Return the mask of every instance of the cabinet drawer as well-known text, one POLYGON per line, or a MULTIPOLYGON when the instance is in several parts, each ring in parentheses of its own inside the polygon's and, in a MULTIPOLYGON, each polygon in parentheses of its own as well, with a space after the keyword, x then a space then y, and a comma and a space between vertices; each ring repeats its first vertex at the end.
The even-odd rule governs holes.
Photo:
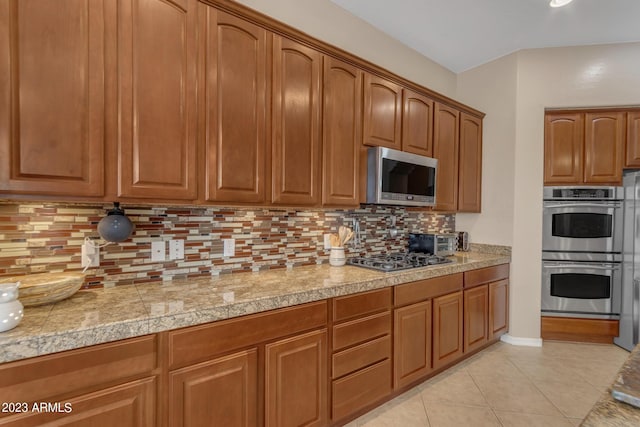
POLYGON ((391 306, 391 287, 382 289, 336 298, 333 299, 333 322, 339 322, 352 318, 369 314, 389 309, 391 306))
POLYGON ((385 336, 357 346, 340 352, 333 355, 332 366, 332 378, 337 378, 381 361, 390 357, 391 353, 391 339, 389 335, 385 336))
MULTIPOLYGON (((0 426, 5 427, 76 426, 109 427, 113 426, 124 427, 150 427, 157 426, 155 411, 156 407, 156 377, 149 377, 85 394, 61 401, 51 403, 60 403, 61 407, 60 411, 30 411, 26 413, 14 414, 0 420, 0 426), (63 411, 70 409, 68 413, 63 411), (69 404, 69 408, 64 406, 69 404)), ((47 399, 44 403, 50 403, 47 399)))
POLYGON ((324 326, 327 322, 327 307, 326 300, 257 314, 188 328, 169 333, 169 368, 173 369, 210 358, 219 354, 273 340, 288 335, 324 326))
POLYGON ((478 269, 464 272, 464 288, 469 288, 492 282, 507 278, 509 277, 509 264, 501 264, 501 265, 478 269))
POLYGON ((10 396, 13 402, 23 401, 27 402, 45 401, 56 396, 83 393, 100 388, 100 386, 149 374, 157 367, 157 347, 156 334, 113 343, 103 344, 4 364, 0 365, 0 396, 10 396))
POLYGON ((338 325, 333 327, 333 350, 335 351, 379 337, 390 333, 391 329, 391 316, 390 312, 384 312, 338 325))
POLYGON ((457 273, 455 274, 418 281, 396 286, 394 289, 394 304, 396 307, 410 304, 453 292, 462 289, 463 285, 463 273, 457 273))
POLYGON ((374 403, 388 395, 391 391, 391 361, 387 359, 375 365, 338 380, 333 381, 332 389, 333 393, 332 416, 334 421, 338 420, 361 409, 370 404, 374 403))

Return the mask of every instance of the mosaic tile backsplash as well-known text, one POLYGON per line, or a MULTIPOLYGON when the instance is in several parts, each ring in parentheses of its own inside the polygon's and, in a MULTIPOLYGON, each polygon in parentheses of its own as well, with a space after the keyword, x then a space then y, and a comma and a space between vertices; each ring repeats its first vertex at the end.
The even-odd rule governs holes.
MULTIPOLYGON (((307 210, 264 208, 187 207, 139 207, 122 205, 136 228, 130 239, 118 244, 112 244, 100 249, 100 266, 87 269, 84 287, 106 287, 161 280, 208 276, 228 273, 290 267, 328 262, 329 251, 324 249, 323 234, 337 231, 340 224, 354 228, 354 220, 360 224, 358 240, 347 243, 347 256, 381 253, 406 250, 408 232, 452 232, 455 228, 455 216, 401 208, 365 205, 353 210, 307 210), (151 261, 151 242, 184 239, 184 260, 151 261), (223 239, 235 238, 235 256, 223 256, 223 239), (394 215, 398 232, 395 238, 389 237, 394 215)), ((43 272, 81 271, 81 246, 87 236, 102 244, 96 231, 97 225, 111 205, 68 205, 44 203, 24 203, 20 204, 0 204, 0 277, 43 272)))

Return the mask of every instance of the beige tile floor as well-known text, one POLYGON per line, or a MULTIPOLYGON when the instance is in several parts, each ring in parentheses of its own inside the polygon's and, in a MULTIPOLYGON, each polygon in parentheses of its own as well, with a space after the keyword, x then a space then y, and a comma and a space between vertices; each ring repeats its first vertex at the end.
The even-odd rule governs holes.
POLYGON ((539 426, 544 427, 567 426, 578 426, 594 404, 607 389, 629 353, 614 345, 585 344, 547 341, 540 348, 515 346, 499 342, 457 365, 417 386, 395 399, 349 423, 348 427, 362 426, 373 427, 428 427, 539 426))

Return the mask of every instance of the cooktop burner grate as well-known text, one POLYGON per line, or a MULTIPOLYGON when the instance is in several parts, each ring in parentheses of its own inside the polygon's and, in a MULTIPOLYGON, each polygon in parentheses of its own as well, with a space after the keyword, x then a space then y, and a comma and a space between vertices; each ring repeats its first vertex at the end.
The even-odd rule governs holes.
POLYGON ((449 263, 453 262, 453 260, 443 257, 430 254, 407 252, 409 253, 394 253, 383 255, 368 257, 356 257, 347 259, 347 264, 368 268, 380 271, 389 272, 449 263))

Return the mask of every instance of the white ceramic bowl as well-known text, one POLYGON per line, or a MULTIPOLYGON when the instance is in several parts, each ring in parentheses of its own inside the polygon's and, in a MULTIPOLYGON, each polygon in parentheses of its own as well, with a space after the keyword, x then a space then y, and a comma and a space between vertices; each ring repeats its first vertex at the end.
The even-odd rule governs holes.
POLYGON ((7 283, 0 283, 0 303, 5 303, 19 299, 18 298, 18 289, 20 285, 20 282, 9 282, 7 283))
POLYGON ((0 284, 0 333, 11 329, 17 326, 22 319, 24 314, 23 309, 23 305, 17 300, 18 296, 18 289, 20 285, 20 282, 15 282, 11 283, 0 284))

